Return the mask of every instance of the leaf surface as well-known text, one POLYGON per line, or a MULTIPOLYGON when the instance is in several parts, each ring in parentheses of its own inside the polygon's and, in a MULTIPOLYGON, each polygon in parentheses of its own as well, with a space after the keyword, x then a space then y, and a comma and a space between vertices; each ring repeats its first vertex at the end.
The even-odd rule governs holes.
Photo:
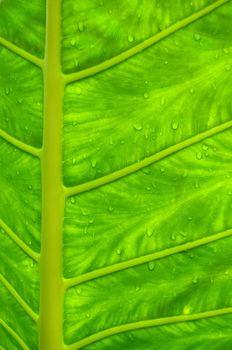
POLYGON ((231 262, 232 228, 231 210, 232 204, 232 119, 231 89, 232 83, 232 1, 222 0, 170 1, 128 0, 82 1, 66 0, 46 3, 33 1, 26 5, 20 0, 15 8, 14 1, 1 2, 0 47, 0 63, 3 68, 0 80, 1 139, 0 264, 0 350, 79 350, 129 349, 138 350, 170 349, 230 350, 232 342, 231 262))

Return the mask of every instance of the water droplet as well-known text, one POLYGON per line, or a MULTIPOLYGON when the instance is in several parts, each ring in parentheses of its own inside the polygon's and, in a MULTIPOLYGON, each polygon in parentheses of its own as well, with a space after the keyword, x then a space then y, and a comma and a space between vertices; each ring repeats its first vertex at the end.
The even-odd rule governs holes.
POLYGON ((86 209, 83 209, 82 207, 81 211, 83 216, 87 216, 91 213, 86 209))
POLYGON ((165 172, 165 168, 163 167, 161 167, 160 170, 161 173, 164 173, 165 172))
POLYGON ((185 314, 185 315, 190 313, 190 309, 191 310, 189 306, 187 305, 186 305, 183 310, 183 314, 185 314))
POLYGON ((173 232, 171 235, 171 238, 174 242, 176 240, 176 236, 173 232))
POLYGON ((71 46, 75 46, 76 42, 76 40, 74 38, 70 40, 70 42, 71 46))
POLYGON ((179 122, 175 120, 173 120, 171 126, 173 130, 177 130, 179 126, 179 122))
POLYGON ((166 66, 168 63, 168 61, 166 59, 164 63, 166 66))
POLYGON ((9 88, 5 88, 5 94, 8 95, 10 91, 9 88))
POLYGON ((95 168, 97 164, 97 160, 96 159, 92 159, 91 162, 92 169, 93 168, 95 168))
POLYGON ((21 104, 22 104, 23 100, 21 97, 18 97, 18 103, 21 104))
POLYGON ((72 124, 74 127, 77 125, 77 121, 73 121, 72 124))
POLYGON ((136 285, 135 290, 137 293, 140 289, 140 287, 138 286, 137 287, 136 285))
POLYGON ((194 93, 194 89, 193 88, 189 88, 191 89, 189 90, 192 95, 194 93))
POLYGON ((193 38, 197 41, 199 41, 201 38, 200 34, 198 33, 194 33, 193 38))
POLYGON ((86 318, 90 318, 90 314, 88 312, 86 315, 86 318))
POLYGON ((85 31, 84 30, 84 23, 83 22, 79 22, 78 25, 78 30, 81 32, 85 31))
POLYGON ((128 39, 127 37, 128 41, 128 42, 132 43, 134 40, 134 39, 133 35, 128 35, 128 39))
POLYGON ((115 209, 110 205, 109 204, 108 210, 111 212, 115 209))
POLYGON ((74 62, 75 66, 78 67, 79 67, 79 60, 76 58, 75 57, 74 62))
POLYGON ((121 255, 122 251, 122 250, 118 248, 116 251, 116 253, 117 255, 121 255))
POLYGON ((195 276, 192 280, 192 283, 196 284, 198 280, 197 276, 196 278, 195 276))
POLYGON ((187 236, 187 232, 184 231, 180 232, 180 233, 182 237, 186 237, 187 236))
POLYGON ((32 185, 28 185, 28 189, 31 190, 32 189, 32 185))
POLYGON ((165 103, 165 97, 162 97, 160 101, 160 105, 163 106, 165 103))
POLYGON ((202 147, 202 148, 204 151, 208 150, 209 147, 208 146, 204 144, 202 147))
POLYGON ((146 100, 147 98, 148 100, 149 96, 148 92, 144 92, 143 96, 146 100))
POLYGON ((75 91, 77 95, 80 95, 81 93, 81 88, 79 86, 78 89, 77 87, 75 91))
POLYGON ((202 158, 202 153, 200 151, 196 153, 196 158, 197 160, 201 160, 202 158))
POLYGON ((71 196, 73 197, 70 197, 70 201, 72 204, 76 204, 74 203, 76 202, 75 197, 71 196))
POLYGON ((150 227, 148 227, 146 231, 147 236, 150 237, 153 235, 153 229, 150 227))
POLYGON ((76 158, 74 156, 72 159, 72 164, 75 165, 76 163, 76 158))
POLYGON ((187 221, 192 221, 194 219, 190 216, 189 215, 187 219, 189 220, 187 221))
POLYGON ((133 126, 136 131, 141 131, 143 128, 141 123, 137 123, 139 124, 134 124, 134 126, 133 126))
POLYGON ((230 54, 229 53, 229 49, 227 48, 223 48, 223 53, 226 55, 230 54))
POLYGON ((109 10, 109 14, 112 15, 113 11, 111 10, 109 10))
POLYGON ((148 263, 148 269, 151 271, 153 271, 155 267, 155 262, 153 261, 149 262, 148 263))
POLYGON ((94 217, 90 219, 89 218, 89 223, 92 224, 94 223, 94 217))

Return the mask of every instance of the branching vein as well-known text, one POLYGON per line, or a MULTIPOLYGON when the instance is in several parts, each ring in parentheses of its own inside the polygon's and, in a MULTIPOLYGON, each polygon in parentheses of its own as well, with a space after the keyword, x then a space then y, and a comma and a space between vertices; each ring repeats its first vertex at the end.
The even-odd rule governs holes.
POLYGON ((232 313, 232 306, 227 308, 223 308, 192 314, 183 315, 166 317, 148 320, 140 321, 132 323, 125 324, 117 326, 101 331, 83 339, 71 345, 66 346, 66 350, 77 350, 108 337, 125 332, 157 326, 159 326, 178 323, 191 321, 195 321, 208 318, 230 314, 232 313))
POLYGON ((43 66, 43 60, 33 55, 26 51, 9 41, 1 37, 0 38, 0 44, 14 53, 28 61, 42 68, 43 66))
POLYGON ((0 226, 5 232, 24 252, 25 253, 32 259, 36 262, 40 261, 39 260, 39 254, 34 251, 19 238, 0 218, 0 226))
POLYGON ((27 346, 23 340, 9 325, 4 321, 0 318, 0 325, 12 336, 21 347, 24 350, 30 350, 28 346, 27 346))
POLYGON ((0 137, 1 137, 6 141, 12 145, 25 152, 36 157, 40 157, 41 151, 40 149, 36 148, 25 143, 19 140, 5 132, 4 130, 0 129, 0 137))
POLYGON ((231 229, 215 234, 179 245, 156 252, 128 260, 109 266, 98 269, 76 277, 65 280, 65 284, 66 288, 70 288, 88 281, 101 277, 130 268, 136 266, 152 261, 164 258, 178 253, 199 247, 219 240, 225 238, 232 236, 232 229, 231 229))
POLYGON ((210 129, 197 135, 187 139, 179 143, 169 147, 157 153, 138 162, 105 176, 99 178, 76 186, 70 187, 65 187, 65 195, 69 196, 77 194, 88 191, 101 186, 105 185, 135 172, 149 165, 173 154, 181 150, 199 142, 216 134, 226 130, 232 127, 232 121, 229 121, 210 129))
POLYGON ((9 282, 1 273, 0 276, 0 280, 3 284, 5 287, 15 299, 25 311, 31 318, 33 321, 37 323, 38 321, 38 316, 31 308, 23 299, 9 282))
POLYGON ((64 76, 64 80, 66 84, 92 76, 96 74, 114 66, 122 62, 135 55, 159 41, 192 23, 193 22, 208 14, 222 5, 230 1, 231 0, 218 0, 212 4, 182 20, 169 27, 149 38, 130 49, 126 51, 121 53, 118 55, 99 64, 81 71, 69 74, 64 76))

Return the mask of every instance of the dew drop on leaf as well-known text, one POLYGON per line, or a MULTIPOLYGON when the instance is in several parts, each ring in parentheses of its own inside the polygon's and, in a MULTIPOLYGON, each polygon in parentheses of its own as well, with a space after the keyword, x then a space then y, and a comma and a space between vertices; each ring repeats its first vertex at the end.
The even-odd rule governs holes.
POLYGON ((179 126, 179 122, 175 120, 173 120, 171 126, 173 130, 177 130, 179 126))
POLYGON ((148 263, 148 267, 149 271, 153 271, 155 267, 155 262, 153 261, 149 262, 148 263))
POLYGON ((110 205, 109 204, 108 210, 111 212, 115 209, 110 205))
POLYGON ((88 216, 89 215, 89 211, 87 209, 83 209, 82 207, 81 211, 83 216, 88 216))
POLYGON ((70 44, 71 46, 75 46, 76 42, 76 40, 74 38, 70 40, 70 44))
POLYGON ((93 168, 95 168, 97 164, 97 160, 96 159, 92 159, 91 162, 92 169, 93 168))
POLYGON ((71 196, 73 197, 70 197, 70 201, 72 204, 76 204, 74 203, 76 202, 75 197, 71 196))
POLYGON ((78 87, 78 89, 77 87, 75 91, 77 95, 80 95, 81 93, 81 88, 78 87))
POLYGON ((144 92, 143 96, 146 100, 147 99, 149 98, 149 94, 146 92, 144 92))
POLYGON ((153 235, 153 229, 150 227, 148 227, 146 231, 147 236, 150 237, 153 235))
POLYGON ((84 30, 84 23, 83 22, 79 22, 78 25, 78 30, 81 32, 85 31, 84 30))
POLYGON ((194 33, 193 38, 197 41, 199 41, 201 38, 200 34, 198 33, 194 33))
POLYGON ((122 250, 118 248, 116 251, 116 253, 117 255, 121 255, 122 251, 122 250))
POLYGON ((128 35, 128 39, 127 37, 128 41, 128 42, 132 43, 134 40, 134 39, 133 35, 128 35))
POLYGON ((229 49, 227 48, 223 48, 223 53, 226 55, 230 54, 229 53, 229 49))
POLYGON ((196 158, 197 160, 201 160, 202 158, 202 153, 201 152, 197 152, 196 154, 196 158))
POLYGON ((171 238, 174 242, 176 240, 176 236, 173 232, 171 235, 171 238))
POLYGON ((163 96, 160 101, 160 105, 163 106, 165 103, 165 98, 163 96))
POLYGON ((138 124, 134 124, 134 129, 137 131, 141 131, 143 128, 141 124, 139 122, 138 124))
POLYGON ((196 284, 198 280, 197 276, 196 278, 195 276, 192 280, 192 283, 196 284))

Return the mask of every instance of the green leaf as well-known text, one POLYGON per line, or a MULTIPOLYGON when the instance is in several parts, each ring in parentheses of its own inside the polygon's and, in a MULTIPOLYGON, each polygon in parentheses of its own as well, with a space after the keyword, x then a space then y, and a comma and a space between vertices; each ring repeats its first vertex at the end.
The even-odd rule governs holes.
POLYGON ((231 103, 232 69, 232 2, 228 0, 163 1, 137 0, 74 0, 31 2, 1 1, 0 42, 0 63, 2 70, 0 81, 0 154, 1 174, 0 229, 0 350, 114 350, 195 349, 230 350, 232 342, 231 254, 232 240, 232 170, 231 103))

